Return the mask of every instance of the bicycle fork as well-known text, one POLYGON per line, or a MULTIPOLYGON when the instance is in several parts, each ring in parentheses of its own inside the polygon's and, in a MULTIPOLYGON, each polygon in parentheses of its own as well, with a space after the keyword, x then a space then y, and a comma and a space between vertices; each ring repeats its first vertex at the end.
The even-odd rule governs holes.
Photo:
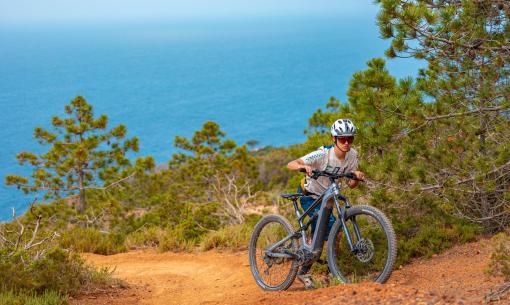
MULTIPOLYGON (((341 222, 342 228, 349 246, 350 250, 355 254, 360 250, 353 243, 351 235, 348 228, 347 228, 345 216, 346 214, 346 209, 351 207, 350 206, 349 200, 345 197, 339 194, 335 194, 335 196, 333 196, 336 208, 341 222), (338 199, 339 198, 345 202, 345 206, 341 208, 338 199)), ((355 218, 354 215, 351 220, 356 239, 358 242, 362 239, 360 231, 355 218)))

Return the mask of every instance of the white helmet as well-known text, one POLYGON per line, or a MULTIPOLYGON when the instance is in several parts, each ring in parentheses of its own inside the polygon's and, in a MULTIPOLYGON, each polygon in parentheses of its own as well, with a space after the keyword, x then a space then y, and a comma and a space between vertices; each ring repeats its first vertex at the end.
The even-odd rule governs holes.
POLYGON ((356 128, 351 120, 347 119, 337 119, 331 127, 331 134, 333 137, 348 136, 354 136, 356 133, 356 128))

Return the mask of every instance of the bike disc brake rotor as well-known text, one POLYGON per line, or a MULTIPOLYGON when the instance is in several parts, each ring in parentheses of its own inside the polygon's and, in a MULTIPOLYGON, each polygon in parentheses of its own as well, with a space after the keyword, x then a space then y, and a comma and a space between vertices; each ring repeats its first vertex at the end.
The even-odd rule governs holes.
POLYGON ((363 238, 356 243, 356 247, 358 250, 355 256, 359 259, 358 260, 364 263, 368 262, 373 258, 374 254, 374 246, 371 240, 369 239, 363 238))

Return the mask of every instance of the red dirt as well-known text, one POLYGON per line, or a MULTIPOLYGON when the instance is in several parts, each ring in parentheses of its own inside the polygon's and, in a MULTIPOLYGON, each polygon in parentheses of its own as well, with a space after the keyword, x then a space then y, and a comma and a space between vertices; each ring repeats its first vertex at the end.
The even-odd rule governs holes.
MULTIPOLYGON (((154 251, 139 251, 107 256, 83 254, 84 258, 93 265, 115 267, 115 275, 129 283, 131 288, 117 290, 101 294, 83 295, 72 301, 76 304, 253 304, 408 304, 481 304, 485 294, 502 282, 501 278, 488 277, 484 272, 489 258, 489 252, 481 241, 455 247, 441 254, 428 259, 419 260, 394 271, 388 283, 383 285, 373 284, 343 285, 307 291, 297 282, 286 292, 264 292, 255 284, 249 268, 247 252, 228 252, 222 253, 214 251, 189 254, 177 253, 158 253, 154 251)), ((504 299, 490 304, 510 304, 510 296, 507 295, 504 299)))

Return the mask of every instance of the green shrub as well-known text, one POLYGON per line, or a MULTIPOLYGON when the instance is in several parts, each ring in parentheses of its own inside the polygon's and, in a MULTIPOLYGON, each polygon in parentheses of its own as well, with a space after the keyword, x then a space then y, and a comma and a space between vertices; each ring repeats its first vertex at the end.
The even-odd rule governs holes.
POLYGON ((128 215, 114 218, 111 223, 110 228, 114 228, 116 232, 121 232, 127 234, 133 233, 141 230, 147 227, 158 227, 162 226, 161 216, 158 211, 140 212, 141 210, 137 212, 133 211, 128 215), (142 215, 137 215, 138 212, 142 215))
MULTIPOLYGON (((219 202, 212 202, 210 203, 202 204, 193 206, 192 213, 192 217, 195 223, 199 223, 202 228, 206 228, 214 230, 218 229, 220 226, 220 218, 217 214, 219 209, 221 208, 219 202)), ((200 234, 206 233, 204 229, 200 230, 200 234)))
MULTIPOLYGON (((19 218, 15 218, 13 222, 0 225, 0 233, 2 237, 0 244, 0 304, 67 304, 67 296, 75 294, 92 286, 104 287, 121 286, 121 281, 112 278, 111 273, 106 269, 97 270, 85 264, 84 260, 76 253, 62 248, 58 245, 60 241, 55 234, 48 234, 56 229, 40 215, 36 216, 31 207, 30 212, 19 218)), ((84 229, 79 229, 83 231, 69 231, 64 234, 68 237, 65 243, 76 242, 80 237, 76 232, 81 232, 81 239, 85 239, 84 229)))
POLYGON ((200 244, 200 248, 203 252, 212 249, 246 249, 248 245, 251 235, 253 229, 253 225, 244 223, 246 224, 228 226, 223 228, 216 231, 212 231, 205 235, 202 240, 200 244))
POLYGON ((61 234, 60 245, 64 248, 71 248, 79 252, 89 252, 99 254, 108 255, 127 251, 124 245, 125 236, 117 233, 104 233, 92 228, 84 228, 76 227, 61 234))
POLYGON ((504 277, 506 281, 510 281, 510 236, 504 233, 500 233, 491 238, 492 250, 488 271, 491 275, 500 275, 504 277))
POLYGON ((25 283, 30 283, 36 291, 54 290, 64 292, 75 292, 83 285, 88 283, 89 279, 88 275, 91 270, 85 265, 83 260, 78 255, 56 248, 55 248, 42 258, 32 262, 28 269, 28 274, 32 280, 25 283))
POLYGON ((86 265, 83 260, 78 254, 69 252, 56 247, 48 249, 45 254, 40 257, 34 257, 25 251, 19 251, 12 255, 4 249, 0 256, 0 275, 1 291, 29 291, 37 293, 43 293, 46 291, 53 291, 65 294, 69 293, 72 294, 78 292, 84 285, 111 285, 116 283, 106 269, 96 270, 86 265))
POLYGON ((107 267, 103 267, 98 269, 93 268, 89 268, 88 272, 86 274, 86 287, 115 287, 126 288, 128 287, 127 283, 120 279, 113 277, 113 273, 116 269, 111 269, 107 267))
POLYGON ((245 223, 243 224, 228 226, 222 228, 216 231, 210 231, 203 236, 200 245, 200 251, 206 251, 212 249, 226 249, 239 250, 247 248, 253 229, 256 224, 263 216, 256 214, 250 214, 245 216, 245 223))
POLYGON ((165 233, 164 230, 158 227, 150 227, 148 228, 144 228, 140 230, 134 232, 127 235, 125 240, 124 245, 127 249, 136 249, 147 248, 158 247, 162 238, 165 233))
POLYGON ((480 228, 472 224, 460 222, 458 221, 452 225, 444 219, 436 219, 436 221, 428 223, 424 221, 425 225, 418 226, 418 219, 413 219, 405 224, 399 224, 395 227, 397 235, 398 245, 397 265, 405 264, 413 258, 422 256, 429 257, 446 249, 455 244, 468 242, 474 240, 476 234, 480 232, 480 228), (410 235, 411 229, 409 226, 415 223, 414 230, 410 235))
POLYGON ((0 305, 51 305, 60 304, 58 305, 68 304, 68 300, 67 296, 55 291, 46 291, 39 295, 33 292, 22 291, 18 292, 9 291, 0 292, 0 305))
POLYGON ((185 226, 181 225, 174 228, 170 228, 162 232, 159 238, 159 251, 164 252, 168 251, 175 252, 187 251, 186 252, 192 251, 198 242, 198 237, 190 236, 186 230, 185 226))
POLYGON ((178 226, 174 228, 163 229, 156 227, 145 228, 141 230, 132 233, 127 236, 124 244, 127 249, 136 249, 157 247, 162 252, 170 251, 174 252, 189 251, 193 250, 197 242, 197 238, 190 237, 184 232, 185 228, 182 226, 178 226))

